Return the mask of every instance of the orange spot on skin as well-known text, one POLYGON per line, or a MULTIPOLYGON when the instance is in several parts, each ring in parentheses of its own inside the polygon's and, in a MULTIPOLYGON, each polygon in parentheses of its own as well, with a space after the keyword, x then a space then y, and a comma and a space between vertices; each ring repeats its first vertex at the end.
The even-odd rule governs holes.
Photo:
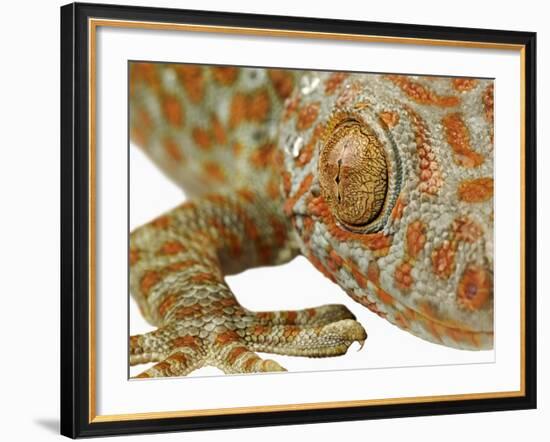
POLYGON ((170 95, 164 95, 162 98, 162 110, 165 118, 170 125, 176 127, 180 127, 183 123, 184 113, 183 108, 180 101, 174 96, 170 95))
POLYGON ((196 145, 205 150, 206 150, 210 149, 211 145, 211 141, 209 133, 204 129, 199 127, 195 127, 192 131, 192 138, 196 145))
POLYGON ((397 112, 389 111, 384 111, 386 112, 381 112, 379 116, 380 120, 389 128, 392 128, 396 126, 399 122, 399 115, 397 112))
POLYGON ((455 251, 453 245, 448 241, 444 241, 443 244, 432 251, 432 260, 433 272, 440 278, 444 279, 448 279, 452 273, 454 269, 454 265, 455 251))
POLYGON ((484 159, 484 156, 472 150, 470 143, 469 131, 463 120, 461 115, 458 113, 453 113, 444 117, 442 121, 445 131, 447 141, 451 147, 455 156, 455 161, 462 166, 470 168, 477 167, 483 163, 484 159))
POLYGON ((171 219, 167 216, 161 216, 152 221, 151 224, 154 228, 163 229, 163 230, 168 228, 169 227, 171 223, 171 219))
POLYGON ((462 201, 473 203, 483 202, 488 200, 493 197, 493 178, 481 178, 470 180, 465 180, 460 183, 458 189, 458 198, 462 201))
POLYGON ((238 346, 240 347, 236 347, 230 351, 227 357, 227 362, 230 364, 234 364, 238 357, 245 353, 249 352, 248 351, 245 346, 238 346))
POLYGON ((443 331, 443 327, 439 326, 438 324, 434 322, 429 320, 425 320, 425 324, 427 329, 432 336, 434 338, 438 341, 442 342, 441 333, 443 331))
POLYGON ((152 119, 149 113, 143 109, 139 109, 138 118, 139 124, 149 129, 151 129, 153 125, 152 119))
POLYGON ((416 313, 413 309, 407 308, 404 309, 402 313, 405 318, 410 322, 415 322, 415 321, 417 317, 416 313))
MULTIPOLYGON (((353 81, 350 85, 348 82, 348 86, 341 91, 336 101, 336 107, 345 107, 350 105, 356 98, 360 92, 363 88, 362 82, 358 81, 353 81)), ((361 103, 359 108, 365 108, 369 103, 361 103)))
POLYGON ((204 81, 202 68, 197 66, 180 66, 182 65, 176 67, 176 73, 186 92, 191 102, 196 103, 202 101, 204 94, 204 81))
POLYGON ((405 291, 409 290, 413 282, 413 277, 412 279, 411 272, 412 268, 411 264, 407 262, 404 262, 397 266, 395 270, 394 277, 395 285, 401 290, 405 291))
POLYGON ((245 231, 247 237, 252 240, 257 242, 259 235, 258 229, 254 222, 251 220, 247 218, 246 217, 243 223, 245 231))
POLYGON ((370 261, 367 270, 367 277, 369 281, 370 281, 377 286, 379 286, 380 282, 379 278, 380 276, 380 272, 379 267, 376 261, 370 261))
POLYGON ((161 279, 161 273, 154 271, 149 271, 144 273, 140 280, 140 289, 144 297, 147 297, 151 288, 157 284, 161 279))
POLYGON ((423 248, 425 244, 426 240, 426 227, 424 223, 418 220, 408 225, 406 235, 407 253, 410 258, 416 258, 423 248))
POLYGON ((299 156, 296 158, 295 162, 299 167, 303 167, 311 161, 315 148, 325 129, 325 125, 319 124, 314 128, 311 138, 301 151, 299 156))
POLYGON ((190 348, 194 350, 198 350, 200 347, 200 343, 198 339, 197 338, 190 335, 186 335, 184 336, 178 337, 172 340, 171 343, 174 348, 179 348, 186 347, 190 348))
POLYGON ((330 250, 328 255, 327 264, 330 269, 334 272, 336 272, 341 268, 343 263, 343 259, 333 250, 330 250))
POLYGON ((284 169, 285 162, 285 158, 283 153, 281 149, 276 149, 273 155, 273 167, 278 177, 280 175, 284 169))
POLYGON ((230 233, 231 234, 226 234, 226 240, 228 244, 228 249, 231 256, 236 259, 237 258, 241 257, 243 251, 240 239, 237 235, 230 233))
POLYGON ((238 142, 234 142, 232 148, 233 153, 235 156, 236 157, 240 156, 241 153, 243 149, 243 145, 238 142))
POLYGON ((280 190, 280 184, 279 180, 275 179, 270 179, 267 184, 266 187, 266 192, 269 197, 274 200, 278 199, 281 197, 280 190))
POLYGON ((178 364, 182 365, 186 365, 187 363, 187 357, 184 353, 180 352, 177 353, 173 354, 168 358, 168 359, 177 363, 178 364))
POLYGON ((167 272, 174 272, 184 270, 199 264, 199 261, 190 259, 189 260, 185 260, 176 262, 170 264, 164 268, 167 272))
POLYGON ((217 335, 216 339, 216 343, 223 345, 232 342, 239 341, 240 339, 237 333, 233 331, 227 331, 217 335))
POLYGON ((218 66, 220 67, 212 67, 212 75, 214 80, 220 84, 225 85, 223 86, 228 86, 233 84, 237 78, 238 74, 238 69, 234 67, 224 67, 218 66))
POLYGON ((194 304, 192 305, 178 308, 175 314, 176 319, 184 319, 194 317, 198 317, 202 315, 203 313, 203 308, 198 304, 194 304))
POLYGON ((200 272, 202 273, 197 273, 193 275, 189 278, 189 281, 193 283, 214 282, 219 282, 219 278, 215 275, 211 273, 204 273, 200 272))
POLYGON ((422 314, 428 318, 435 319, 439 316, 437 312, 434 308, 433 305, 428 302, 422 302, 418 304, 418 309, 422 314))
POLYGON ((176 295, 172 294, 166 296, 159 305, 157 311, 160 317, 164 317, 164 316, 169 309, 174 305, 177 299, 176 295))
POLYGON ((206 196, 205 195, 205 199, 215 204, 219 205, 223 205, 227 203, 227 199, 224 195, 218 194, 210 194, 206 196))
POLYGON ((286 324, 291 325, 295 324, 295 322, 297 318, 297 312, 293 311, 289 311, 287 312, 286 313, 286 324))
POLYGON ((294 80, 292 75, 289 71, 274 69, 269 69, 268 72, 269 77, 277 94, 281 99, 285 99, 290 96, 294 86, 294 80))
POLYGON ((268 93, 264 90, 260 90, 248 95, 240 94, 235 94, 230 105, 230 114, 229 123, 230 127, 237 127, 242 121, 262 122, 266 120, 270 109, 270 102, 268 93))
POLYGON ((232 298, 228 298, 220 300, 220 304, 226 307, 238 305, 236 299, 232 298))
POLYGON ((313 180, 313 174, 308 174, 303 180, 300 185, 296 193, 288 198, 284 205, 284 210, 286 214, 290 216, 292 214, 292 210, 297 201, 303 196, 310 187, 313 180))
POLYGON ((184 246, 179 242, 177 241, 169 241, 164 243, 161 247, 158 252, 161 255, 174 255, 179 253, 185 250, 184 246))
POLYGON ((250 371, 252 368, 260 359, 259 357, 255 355, 251 355, 244 363, 243 365, 243 369, 246 371, 250 371))
POLYGON ((319 113, 320 105, 319 103, 311 103, 301 108, 299 112, 296 127, 299 130, 303 130, 307 129, 312 126, 312 125, 317 119, 319 113))
POLYGON ((142 128, 133 126, 131 129, 130 134, 131 142, 145 149, 149 141, 150 133, 142 128))
POLYGON ((379 232, 380 233, 375 233, 364 235, 363 243, 367 245, 371 251, 373 251, 375 256, 384 256, 388 254, 392 241, 392 237, 379 232))
POLYGON ((270 165, 272 161, 273 155, 275 151, 275 144, 269 143, 258 147, 258 148, 253 151, 250 157, 250 162, 254 167, 259 169, 263 169, 270 165))
POLYGON ((308 255, 308 260, 325 276, 333 282, 337 282, 332 274, 315 255, 311 254, 308 255))
POLYGON ((211 118, 212 132, 213 138, 217 144, 221 145, 225 145, 227 141, 227 137, 226 132, 222 125, 218 119, 214 114, 211 118))
POLYGON ((352 267, 351 268, 351 273, 355 281, 358 285, 360 288, 365 289, 367 288, 368 284, 367 285, 368 279, 354 266, 352 267))
POLYGON ((260 322, 267 323, 273 320, 274 316, 273 313, 269 312, 258 312, 257 314, 256 312, 256 317, 260 322))
POLYGON ((416 149, 419 160, 419 165, 420 169, 419 173, 420 179, 419 190, 430 195, 436 195, 443 182, 439 169, 439 167, 432 149, 429 131, 425 122, 419 115, 410 108, 407 108, 407 112, 411 120, 415 136, 416 149))
POLYGON ((395 320, 396 322, 399 327, 406 330, 410 329, 410 325, 406 318, 400 313, 398 312, 395 316, 395 320))
POLYGON ((295 112, 297 112, 300 105, 300 97, 301 96, 297 95, 292 98, 293 99, 288 99, 285 104, 285 108, 283 116, 283 120, 285 121, 289 119, 295 112))
POLYGON ((247 105, 248 101, 246 96, 242 94, 235 94, 231 102, 230 109, 230 116, 229 123, 230 127, 235 127, 239 125, 243 121, 246 119, 247 109, 247 105))
POLYGON ((269 112, 270 108, 270 101, 268 93, 264 90, 261 90, 250 96, 247 111, 247 119, 251 121, 257 122, 261 122, 265 121, 269 112))
POLYGON ((483 307, 492 294, 492 278, 489 272, 479 266, 471 265, 464 271, 457 290, 457 298, 460 305, 469 310, 478 310, 483 307))
POLYGON ((131 63, 130 68, 130 86, 131 94, 135 89, 135 85, 139 82, 143 82, 154 90, 158 90, 160 86, 160 80, 156 69, 154 63, 131 63))
POLYGON ((332 95, 344 81, 348 76, 348 74, 340 72, 335 72, 337 73, 332 73, 325 83, 325 94, 328 95, 332 95))
POLYGON ((453 88, 458 91, 460 92, 464 92, 472 90, 477 84, 477 80, 469 78, 454 78, 452 81, 453 88))
POLYGON ((305 217, 303 220, 303 230, 302 237, 305 242, 309 241, 313 232, 314 225, 314 221, 309 217, 305 217))
POLYGON ((283 190, 285 195, 288 196, 289 196, 291 189, 291 177, 289 173, 285 171, 282 173, 283 185, 283 190))
POLYGON ((393 209, 392 210, 391 215, 392 219, 397 220, 402 218, 404 209, 406 206, 405 202, 403 201, 402 197, 398 197, 398 198, 393 209))
POLYGON ((181 163, 183 160, 183 155, 177 143, 171 138, 166 138, 163 143, 163 146, 165 151, 169 157, 177 163, 181 163))
POLYGON ((144 149, 148 145, 153 125, 152 120, 148 112, 143 109, 136 110, 136 116, 135 121, 132 125, 130 134, 132 141, 144 149))
POLYGON ((467 217, 461 217, 456 219, 453 223, 453 228, 454 236, 457 241, 464 241, 470 243, 477 241, 483 234, 483 230, 481 226, 467 217))
POLYGON ((256 201, 256 197, 255 193, 251 190, 249 189, 244 188, 237 190, 237 194, 248 203, 253 203, 256 201))
POLYGON ((141 352, 140 348, 140 338, 141 337, 133 335, 135 336, 130 336, 129 345, 130 343, 130 350, 132 354, 137 354, 135 353, 141 352))
POLYGON ((377 294, 378 298, 383 304, 388 305, 392 305, 394 304, 394 300, 392 296, 385 291, 379 288, 377 291, 377 294))
POLYGON ((460 99, 456 96, 441 96, 419 83, 412 80, 408 76, 394 75, 388 75, 385 77, 395 84, 411 99, 419 104, 432 105, 443 107, 451 107, 456 106, 460 103, 460 99))
POLYGON ((205 162, 203 165, 203 169, 207 179, 211 179, 215 181, 221 182, 225 181, 225 176, 223 170, 219 164, 215 162, 205 162))
POLYGON ((153 368, 157 371, 163 374, 167 374, 171 372, 171 366, 169 362, 165 361, 158 363, 153 367, 153 368))
POLYGON ((131 266, 138 262, 140 258, 140 254, 139 250, 134 248, 135 249, 130 249, 129 256, 129 260, 130 266, 131 266))
POLYGON ((273 231, 272 236, 277 246, 282 247, 286 243, 287 239, 287 228, 280 220, 273 216, 269 218, 269 223, 273 231))
POLYGON ((284 331, 283 334, 284 338, 285 338, 288 340, 292 340, 299 332, 299 328, 297 327, 291 327, 287 326, 284 331))

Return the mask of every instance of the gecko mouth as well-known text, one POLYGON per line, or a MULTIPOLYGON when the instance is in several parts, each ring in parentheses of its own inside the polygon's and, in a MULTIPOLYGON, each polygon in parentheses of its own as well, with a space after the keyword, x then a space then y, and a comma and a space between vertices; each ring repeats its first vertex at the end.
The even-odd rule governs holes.
POLYGON ((493 346, 494 330, 476 330, 446 322, 434 316, 411 307, 403 303, 370 281, 371 291, 378 294, 375 302, 368 302, 366 296, 358 296, 352 293, 348 293, 353 299, 386 319, 393 324, 421 338, 437 344, 465 350, 491 350, 493 346))

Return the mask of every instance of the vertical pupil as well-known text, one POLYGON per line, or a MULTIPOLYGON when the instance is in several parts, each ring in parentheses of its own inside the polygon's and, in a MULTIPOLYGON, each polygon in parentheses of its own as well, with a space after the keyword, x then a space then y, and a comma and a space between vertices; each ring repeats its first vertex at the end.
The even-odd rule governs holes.
POLYGON ((337 219, 344 225, 352 228, 366 226, 378 217, 384 205, 387 191, 387 166, 385 154, 382 145, 370 128, 356 120, 346 120, 335 127, 327 139, 321 151, 319 162, 319 178, 321 191, 337 219))

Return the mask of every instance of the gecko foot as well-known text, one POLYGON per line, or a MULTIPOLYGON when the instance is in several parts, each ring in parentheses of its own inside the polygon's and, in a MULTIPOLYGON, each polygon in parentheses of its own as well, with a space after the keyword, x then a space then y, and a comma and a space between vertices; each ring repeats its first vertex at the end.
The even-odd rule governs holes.
POLYGON ((287 371, 274 360, 260 358, 255 352, 262 352, 293 356, 324 357, 343 355, 355 340, 363 345, 367 335, 364 329, 346 307, 341 305, 328 305, 296 311, 252 312, 241 307, 233 297, 217 301, 207 312, 199 306, 191 308, 183 306, 175 312, 175 318, 155 331, 130 337, 130 365, 155 362, 154 366, 139 374, 137 378, 183 376, 205 365, 215 366, 228 374, 262 372, 287 371))

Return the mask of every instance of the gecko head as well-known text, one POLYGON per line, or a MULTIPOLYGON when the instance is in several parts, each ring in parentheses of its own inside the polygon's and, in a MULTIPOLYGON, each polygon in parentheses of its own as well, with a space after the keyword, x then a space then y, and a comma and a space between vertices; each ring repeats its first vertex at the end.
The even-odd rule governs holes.
MULTIPOLYGON (((492 344, 493 304, 493 267, 492 246, 493 224, 492 188, 492 121, 475 120, 480 129, 472 138, 483 147, 483 154, 465 146, 467 140, 458 140, 461 159, 453 155, 452 137, 463 130, 458 114, 435 107, 419 107, 401 97, 402 92, 398 85, 381 75, 357 75, 311 72, 304 75, 301 86, 287 102, 279 134, 285 154, 283 175, 285 210, 291 219, 303 254, 323 273, 342 288, 354 299, 402 328, 430 341, 461 348, 490 348, 492 344)), ((489 84, 480 80, 477 86, 481 94, 489 84)))

